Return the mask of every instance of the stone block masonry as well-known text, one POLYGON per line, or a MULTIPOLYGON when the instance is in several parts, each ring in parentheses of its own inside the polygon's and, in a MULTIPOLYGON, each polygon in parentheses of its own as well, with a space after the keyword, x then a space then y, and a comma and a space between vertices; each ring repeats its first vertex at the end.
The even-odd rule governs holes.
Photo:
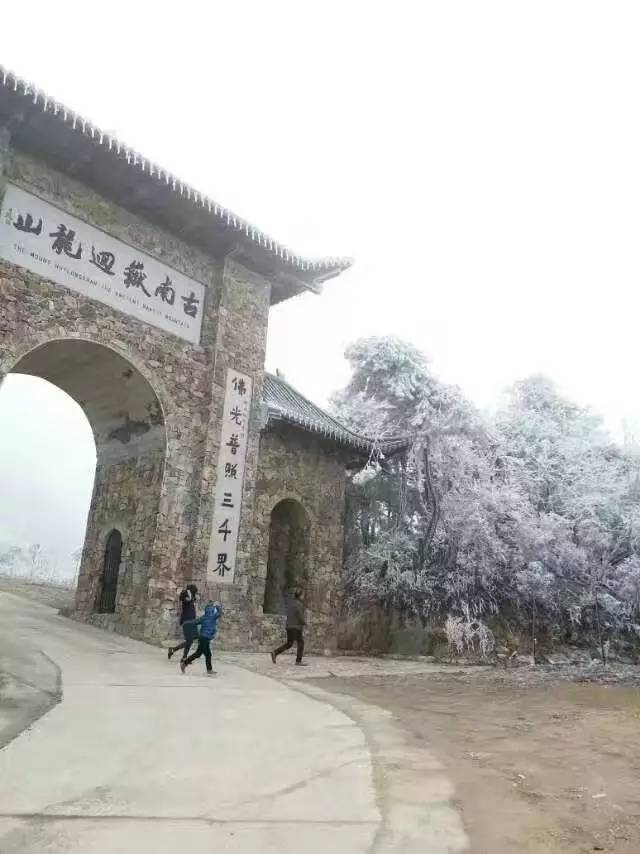
MULTIPOLYGON (((255 494, 255 515, 250 540, 254 561, 247 587, 247 597, 255 614, 262 611, 267 580, 272 511, 279 503, 285 501, 296 502, 306 514, 307 524, 303 576, 300 581, 308 614, 306 633, 308 648, 316 653, 335 649, 336 623, 339 609, 340 581, 342 569, 343 531, 347 452, 321 438, 282 423, 262 433, 255 494)), ((284 627, 284 618, 278 615, 263 614, 258 639, 262 647, 268 647, 281 637, 284 627)))
MULTIPOLYGON (((67 123, 67 112, 6 73, 0 76, 0 199, 29 200, 45 215, 60 215, 61 223, 50 226, 62 237, 65 217, 75 217, 87 235, 107 234, 104 253, 84 245, 83 265, 101 257, 106 268, 118 250, 133 258, 144 252, 148 268, 188 277, 204 299, 197 300, 201 334, 193 327, 188 341, 133 314, 134 290, 144 279, 120 281, 118 308, 73 289, 82 276, 73 267, 77 244, 51 246, 53 235, 38 229, 37 220, 5 208, 0 246, 0 381, 11 371, 37 376, 64 389, 84 411, 95 437, 97 464, 73 614, 74 618, 154 643, 167 643, 177 636, 178 593, 188 581, 196 581, 204 597, 221 598, 227 608, 218 643, 225 648, 264 649, 279 641, 283 631, 282 598, 286 584, 302 585, 310 620, 306 631, 309 648, 321 652, 334 647, 341 570, 346 452, 337 441, 273 420, 263 404, 264 367, 269 306, 306 290, 319 291, 321 282, 349 266, 347 260, 306 261, 149 163, 99 134, 85 122, 67 123), (227 372, 230 368, 252 378, 253 392, 248 429, 234 583, 207 578, 227 372), (64 277, 46 278, 47 262, 45 253, 64 252, 64 277), (19 263, 25 248, 23 232, 38 250, 30 269, 19 263)), ((153 304, 145 307, 148 319, 160 310, 153 304)))
MULTIPOLYGON (((269 302, 269 283, 234 262, 218 261, 122 209, 71 178, 26 155, 14 151, 3 156, 3 173, 11 182, 170 265, 206 286, 201 343, 195 346, 0 259, 0 377, 13 370, 24 370, 55 382, 76 397, 90 419, 97 444, 97 472, 78 586, 75 615, 150 641, 163 641, 175 632, 177 591, 206 565, 222 399, 226 369, 230 363, 255 376, 259 400, 269 302), (95 614, 106 538, 113 527, 123 533, 123 550, 115 614, 95 614), (154 426, 143 421, 155 415, 133 412, 136 401, 127 399, 126 387, 132 383, 158 405, 154 426), (146 449, 134 433, 152 427, 163 434, 157 448, 146 449), (78 345, 82 346, 86 377, 80 377, 77 361, 78 345), (113 365, 123 360, 119 377, 113 365), (75 389, 81 389, 85 399, 78 399, 75 389)), ((250 527, 259 430, 252 428, 247 459, 243 529, 250 527)))

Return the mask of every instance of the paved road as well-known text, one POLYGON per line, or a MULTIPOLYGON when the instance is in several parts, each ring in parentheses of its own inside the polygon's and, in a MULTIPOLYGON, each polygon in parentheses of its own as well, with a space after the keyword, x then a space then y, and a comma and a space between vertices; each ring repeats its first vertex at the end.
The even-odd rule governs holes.
MULTIPOLYGON (((207 679, 198 661, 184 677, 160 650, 63 619, 49 608, 0 592, 0 664, 14 669, 14 678, 40 679, 50 703, 56 698, 51 662, 60 669, 63 700, 0 751, 0 851, 4 854, 39 852, 172 852, 268 852, 313 854, 332 850, 344 854, 370 851, 380 822, 373 788, 370 756, 361 730, 337 709, 249 671, 221 663, 218 677, 207 679)), ((26 703, 24 724, 34 716, 33 704, 26 703)))
POLYGON ((40 649, 31 632, 18 638, 14 631, 21 605, 21 599, 3 599, 0 592, 0 749, 59 701, 61 692, 60 670, 40 649), (18 609, 10 620, 2 606, 18 609))

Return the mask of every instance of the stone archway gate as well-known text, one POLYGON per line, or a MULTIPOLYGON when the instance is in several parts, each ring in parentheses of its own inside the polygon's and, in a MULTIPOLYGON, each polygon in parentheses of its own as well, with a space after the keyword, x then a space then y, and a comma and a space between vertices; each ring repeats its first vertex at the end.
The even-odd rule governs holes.
POLYGON ((347 260, 310 261, 294 254, 268 236, 0 66, 0 379, 13 370, 40 376, 62 387, 83 407, 92 426, 98 451, 97 471, 76 597, 76 616, 98 620, 133 636, 159 641, 172 632, 177 588, 194 577, 214 594, 223 585, 238 598, 245 594, 252 557, 253 511, 268 307, 306 290, 319 291, 321 282, 348 267, 347 260), (122 559, 114 614, 94 615, 106 540, 114 527, 123 534, 122 559), (223 483, 227 466, 239 462, 233 484, 223 483))

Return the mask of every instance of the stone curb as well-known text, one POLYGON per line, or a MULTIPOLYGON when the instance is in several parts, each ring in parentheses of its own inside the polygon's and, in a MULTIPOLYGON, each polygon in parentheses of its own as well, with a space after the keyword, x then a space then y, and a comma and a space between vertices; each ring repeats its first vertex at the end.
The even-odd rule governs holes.
POLYGON ((470 850, 469 843, 460 814, 453 804, 454 790, 442 764, 428 749, 412 744, 401 728, 395 724, 391 713, 379 707, 361 702, 345 695, 336 695, 300 681, 278 680, 316 700, 336 708, 352 720, 362 729, 372 754, 375 790, 382 821, 371 850, 371 854, 425 854, 459 854, 470 850))

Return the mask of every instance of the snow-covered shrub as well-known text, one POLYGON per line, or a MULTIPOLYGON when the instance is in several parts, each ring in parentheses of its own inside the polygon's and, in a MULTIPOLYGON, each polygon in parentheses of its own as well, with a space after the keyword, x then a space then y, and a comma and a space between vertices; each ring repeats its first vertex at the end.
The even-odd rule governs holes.
POLYGON ((460 656, 463 654, 465 647, 465 624, 462 618, 450 615, 448 615, 445 625, 445 631, 449 647, 453 651, 457 652, 460 656))
POLYGON ((460 655, 467 653, 478 655, 487 658, 492 654, 495 648, 495 640, 492 632, 485 624, 478 620, 468 620, 449 614, 445 623, 445 631, 450 649, 460 655))

